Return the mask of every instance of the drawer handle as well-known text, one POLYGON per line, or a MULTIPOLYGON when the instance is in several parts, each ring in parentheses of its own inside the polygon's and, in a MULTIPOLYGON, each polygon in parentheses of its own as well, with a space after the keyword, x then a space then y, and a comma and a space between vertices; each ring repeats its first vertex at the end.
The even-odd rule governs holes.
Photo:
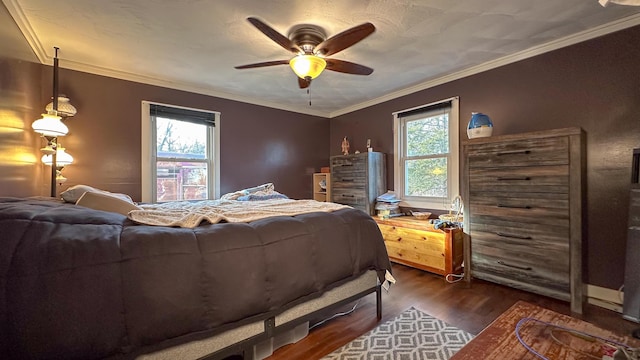
POLYGON ((501 208, 505 208, 522 209, 531 209, 532 207, 528 205, 514 205, 498 204, 497 207, 501 208))
POLYGON ((505 261, 499 260, 496 262, 501 265, 517 269, 522 270, 529 271, 534 270, 530 267, 526 267, 510 264, 503 262, 505 261))
POLYGON ((531 153, 531 151, 529 150, 516 150, 512 151, 508 151, 500 152, 496 154, 497 156, 508 155, 514 155, 519 154, 526 155, 531 153))
POLYGON ((529 177, 498 177, 497 180, 500 181, 529 181, 532 179, 529 177))
POLYGON ((344 194, 340 196, 344 197, 355 198, 355 195, 350 195, 349 195, 344 194))
POLYGON ((518 239, 531 240, 532 238, 531 236, 527 236, 514 234, 509 234, 500 232, 496 232, 496 236, 497 235, 501 237, 512 238, 518 239))
POLYGON ((354 182, 355 180, 351 178, 345 178, 341 179, 343 182, 354 182))

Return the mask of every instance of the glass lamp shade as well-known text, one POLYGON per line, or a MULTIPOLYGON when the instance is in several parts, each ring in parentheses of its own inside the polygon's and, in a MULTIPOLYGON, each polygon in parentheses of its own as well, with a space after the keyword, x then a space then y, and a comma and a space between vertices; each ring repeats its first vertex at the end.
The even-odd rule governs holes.
MULTIPOLYGON (((76 115, 77 111, 75 107, 70 104, 70 100, 66 96, 62 95, 58 97, 58 107, 57 111, 59 116, 64 117, 71 117, 76 115)), ((53 102, 48 103, 44 109, 48 112, 53 112, 53 102)))
MULTIPOLYGON (((58 147, 56 155, 56 167, 61 167, 66 166, 73 163, 73 157, 65 151, 66 149, 62 147, 58 147)), ((46 154, 42 156, 42 162, 50 167, 52 164, 52 154, 46 154)))
POLYGON ((49 136, 54 137, 67 135, 68 131, 68 127, 62 123, 60 116, 49 114, 42 114, 42 118, 37 120, 33 122, 32 127, 34 131, 43 135, 44 136, 49 136))
POLYGON ((53 145, 49 144, 39 150, 45 154, 53 154, 56 150, 51 146, 53 145))
POLYGON ((326 66, 326 62, 324 59, 314 55, 298 55, 290 60, 290 65, 292 69, 296 74, 300 78, 304 79, 308 78, 313 79, 320 75, 320 73, 324 70, 326 66))
POLYGON ((61 171, 60 170, 56 170, 56 181, 58 184, 62 184, 66 182, 67 180, 67 178, 63 176, 61 171))

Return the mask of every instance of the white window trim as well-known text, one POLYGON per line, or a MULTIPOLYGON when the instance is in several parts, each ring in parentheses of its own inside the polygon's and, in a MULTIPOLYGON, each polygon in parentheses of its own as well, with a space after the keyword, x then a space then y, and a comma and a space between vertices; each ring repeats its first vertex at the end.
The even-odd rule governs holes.
POLYGON ((213 139, 214 150, 213 158, 208 162, 210 167, 214 172, 214 177, 208 176, 208 183, 209 195, 216 199, 220 197, 220 141, 221 117, 219 112, 212 111, 179 106, 142 100, 141 107, 141 191, 142 202, 154 202, 154 195, 155 189, 152 185, 153 174, 156 166, 156 153, 152 143, 151 138, 156 136, 155 129, 152 125, 150 110, 150 105, 153 104, 185 109, 213 113, 215 116, 215 127, 209 130, 214 134, 209 134, 213 139))
POLYGON ((455 197, 459 195, 460 191, 459 144, 459 97, 455 97, 392 113, 394 117, 393 123, 394 153, 394 191, 397 197, 402 200, 399 205, 405 207, 441 210, 450 210, 455 197), (447 171, 448 175, 448 181, 447 185, 449 190, 448 198, 443 201, 437 201, 419 200, 414 198, 408 199, 404 199, 404 162, 400 160, 403 153, 402 144, 403 130, 401 127, 402 123, 398 115, 413 110, 439 104, 444 102, 451 102, 451 111, 449 121, 449 133, 450 155, 447 171))

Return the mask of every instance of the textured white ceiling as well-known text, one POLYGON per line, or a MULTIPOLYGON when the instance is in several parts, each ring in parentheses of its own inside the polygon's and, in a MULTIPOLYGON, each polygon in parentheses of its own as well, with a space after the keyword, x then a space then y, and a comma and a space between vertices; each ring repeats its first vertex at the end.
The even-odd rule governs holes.
POLYGON ((61 67, 218 96, 316 115, 333 116, 454 78, 580 41, 615 30, 640 24, 640 7, 614 5, 603 7, 595 0, 369 0, 325 0, 319 1, 261 0, 2 0, 41 62, 51 65, 55 46, 60 48, 59 55, 61 67), (298 88, 295 76, 288 65, 237 71, 234 66, 256 62, 289 59, 292 55, 273 42, 246 21, 249 16, 256 16, 285 36, 294 25, 305 23, 321 26, 331 36, 364 22, 372 22, 378 29, 370 37, 331 57, 362 64, 376 69, 371 76, 358 76, 326 71, 310 85, 312 107, 307 92, 298 88))

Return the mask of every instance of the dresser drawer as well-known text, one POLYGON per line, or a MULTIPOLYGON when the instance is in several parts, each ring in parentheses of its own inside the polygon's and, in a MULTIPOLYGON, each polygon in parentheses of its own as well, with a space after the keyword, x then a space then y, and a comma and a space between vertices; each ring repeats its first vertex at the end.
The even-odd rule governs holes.
POLYGON ((504 269, 499 268, 500 265, 493 265, 497 262, 493 261, 488 263, 486 267, 473 269, 473 277, 478 278, 531 292, 567 301, 571 300, 571 285, 568 279, 559 280, 536 276, 533 272, 537 269, 532 269, 529 276, 504 276, 503 270, 510 275, 511 269, 507 267, 504 269))
POLYGON ((368 165, 365 157, 359 156, 347 156, 335 157, 331 159, 331 170, 332 174, 348 174, 357 173, 366 174, 367 169, 368 165))
POLYGON ((516 209, 521 208, 527 209, 532 208, 559 209, 563 211, 569 212, 569 197, 568 193, 540 193, 516 191, 510 192, 497 192, 485 190, 474 190, 469 192, 469 198, 468 203, 473 205, 492 206, 506 208, 512 208, 516 209))
POLYGON ((364 189, 352 191, 338 188, 334 188, 332 191, 332 201, 338 203, 344 204, 352 206, 365 206, 368 202, 368 198, 364 190, 364 189))
POLYGON ((555 166, 504 167, 490 168, 474 168, 469 170, 469 186, 476 193, 485 191, 498 192, 519 192, 542 193, 557 193, 568 194, 569 190, 569 169, 568 165, 559 165, 555 166))
POLYGON ((564 249, 568 251, 568 243, 569 227, 560 225, 550 226, 533 223, 523 223, 519 221, 511 221, 500 219, 494 222, 471 222, 472 229, 470 234, 474 242, 483 243, 492 243, 498 245, 504 243, 518 243, 527 247, 543 249, 549 247, 559 250, 564 249))
POLYGON ((524 139, 516 141, 507 141, 498 143, 476 144, 467 148, 467 158, 469 169, 488 167, 512 167, 529 166, 552 165, 565 165, 569 164, 569 140, 565 137, 555 137, 557 138, 537 139, 524 139))
POLYGON ((497 224, 504 221, 516 224, 537 224, 541 226, 556 226, 569 227, 570 213, 564 209, 544 208, 539 208, 535 207, 527 208, 505 207, 489 205, 481 205, 471 202, 468 206, 469 220, 471 226, 470 231, 474 230, 473 226, 477 224, 497 224))
POLYGON ((362 172, 351 172, 349 173, 333 173, 331 178, 332 182, 335 188, 359 188, 366 189, 367 180, 366 173, 362 172))
POLYGON ((495 277, 502 278, 507 282, 511 280, 530 284, 534 286, 568 292, 570 288, 570 269, 568 261, 564 253, 547 249, 537 251, 525 250, 525 245, 515 245, 496 247, 475 242, 472 245, 472 270, 474 274, 483 273, 490 274, 495 277))

